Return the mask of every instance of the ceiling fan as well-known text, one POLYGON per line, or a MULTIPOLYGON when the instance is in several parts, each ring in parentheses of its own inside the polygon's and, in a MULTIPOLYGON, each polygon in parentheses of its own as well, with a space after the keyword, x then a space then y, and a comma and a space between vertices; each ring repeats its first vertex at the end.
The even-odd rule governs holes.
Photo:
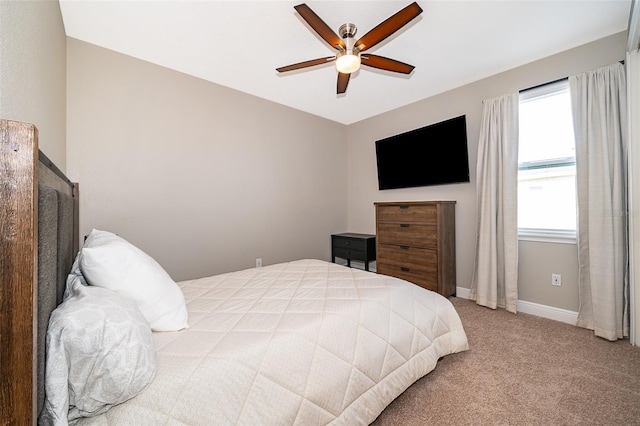
POLYGON ((277 68, 277 72, 286 72, 323 64, 334 61, 338 72, 337 87, 337 94, 343 94, 346 90, 351 74, 359 69, 361 64, 384 70, 406 74, 412 73, 414 66, 395 60, 381 56, 361 53, 378 44, 418 16, 423 11, 417 3, 413 2, 375 27, 356 41, 354 38, 357 31, 356 25, 349 23, 343 24, 339 29, 339 36, 310 8, 304 3, 293 7, 300 15, 322 39, 339 52, 334 56, 315 59, 277 68))

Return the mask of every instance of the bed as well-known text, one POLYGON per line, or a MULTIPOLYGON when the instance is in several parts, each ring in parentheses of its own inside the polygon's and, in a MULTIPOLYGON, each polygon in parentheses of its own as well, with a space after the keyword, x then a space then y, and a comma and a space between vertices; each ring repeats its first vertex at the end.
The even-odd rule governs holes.
MULTIPOLYGON (((454 308, 446 298, 402 280, 313 259, 295 261, 175 283, 183 296, 188 316, 188 328, 172 331, 159 331, 152 334, 156 368, 153 379, 135 396, 95 416, 78 419, 77 424, 88 425, 149 424, 367 424, 373 421, 387 405, 415 381, 435 368, 439 357, 468 349, 464 329, 454 308)), ((35 361, 44 348, 32 338, 47 327, 45 319, 33 322, 33 309, 19 321, 34 324, 21 349, 34 354, 23 371, 6 370, 5 351, 0 366, 22 389, 22 396, 11 403, 22 411, 3 410, 0 423, 13 423, 11 419, 36 419, 43 403, 36 397, 45 387, 37 377, 45 366, 35 361)), ((73 260, 78 249, 77 244, 63 266, 72 273, 65 277, 56 268, 54 288, 39 289, 41 293, 55 292, 58 304, 67 279, 78 272, 73 260)), ((10 344, 9 362, 19 359, 17 344, 3 331, 1 344, 10 344)), ((44 285, 35 274, 19 284, 34 289, 44 285)), ((37 262, 37 244, 33 235, 29 244, 32 263, 37 262)), ((24 305, 34 306, 32 290, 22 295, 24 305)), ((70 238, 78 242, 77 219, 70 238)), ((46 210, 32 207, 37 217, 43 216, 46 210)), ((11 333, 15 336, 23 330, 17 323, 11 333)), ((77 207, 77 185, 71 184, 76 197, 74 202, 77 207)), ((14 140, 6 151, 17 147, 14 140)), ((7 139, 3 129, 3 147, 7 139)), ((7 381, 3 381, 3 399, 7 381)), ((3 303, 3 317, 8 313, 3 303)))

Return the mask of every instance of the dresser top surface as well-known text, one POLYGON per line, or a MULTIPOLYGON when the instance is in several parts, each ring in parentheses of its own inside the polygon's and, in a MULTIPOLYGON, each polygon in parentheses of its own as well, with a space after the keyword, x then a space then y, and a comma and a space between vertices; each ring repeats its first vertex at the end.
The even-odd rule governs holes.
POLYGON ((454 200, 441 200, 437 201, 410 201, 402 202, 404 201, 382 202, 374 202, 374 205, 378 206, 381 205, 426 205, 449 204, 454 204, 457 202, 454 200))

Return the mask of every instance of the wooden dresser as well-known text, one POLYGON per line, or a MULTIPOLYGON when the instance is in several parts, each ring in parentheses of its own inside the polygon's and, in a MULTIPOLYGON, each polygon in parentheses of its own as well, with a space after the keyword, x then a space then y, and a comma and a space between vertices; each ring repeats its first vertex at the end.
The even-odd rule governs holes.
POLYGON ((456 294, 455 212, 455 201, 426 201, 424 202, 383 202, 375 203, 376 213, 376 231, 377 273, 388 275, 404 279, 427 289, 438 292, 446 297, 456 294))

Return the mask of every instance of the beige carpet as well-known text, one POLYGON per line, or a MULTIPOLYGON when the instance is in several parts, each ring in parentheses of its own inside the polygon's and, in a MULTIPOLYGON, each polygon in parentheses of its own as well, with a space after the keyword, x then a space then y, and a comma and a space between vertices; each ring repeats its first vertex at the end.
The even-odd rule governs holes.
POLYGON ((415 383, 394 401, 374 422, 375 426, 398 425, 640 425, 640 347, 631 346, 627 340, 611 342, 595 337, 591 331, 555 321, 521 313, 515 315, 502 310, 490 310, 465 299, 451 298, 461 318, 469 340, 470 351, 451 355, 440 360, 435 370, 415 383))

